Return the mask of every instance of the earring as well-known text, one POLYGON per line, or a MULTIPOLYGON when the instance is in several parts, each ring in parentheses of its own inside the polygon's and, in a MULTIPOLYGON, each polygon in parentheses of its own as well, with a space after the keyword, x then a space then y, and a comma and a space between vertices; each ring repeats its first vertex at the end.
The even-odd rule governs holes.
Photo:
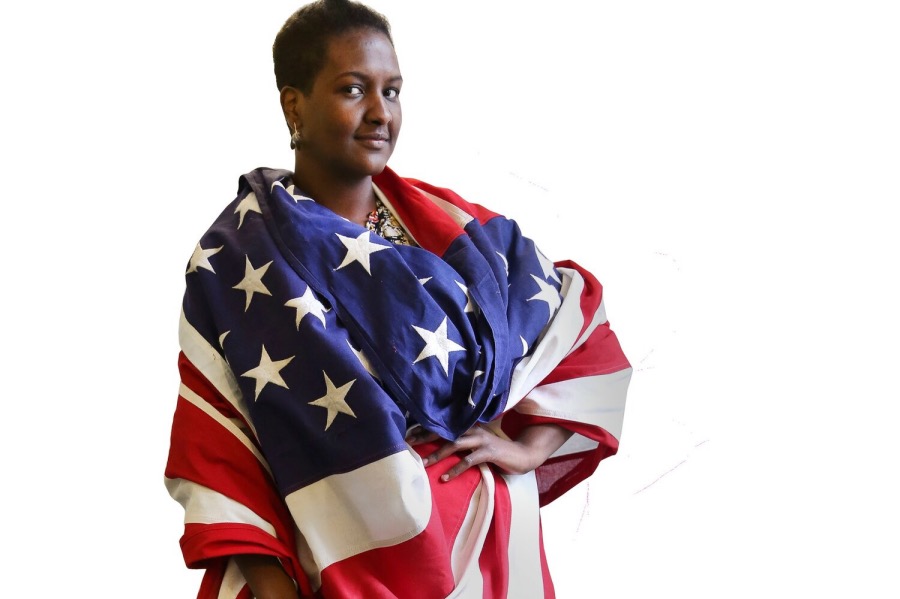
POLYGON ((296 123, 293 123, 293 132, 291 136, 290 145, 291 149, 293 150, 299 147, 301 143, 301 137, 296 123))

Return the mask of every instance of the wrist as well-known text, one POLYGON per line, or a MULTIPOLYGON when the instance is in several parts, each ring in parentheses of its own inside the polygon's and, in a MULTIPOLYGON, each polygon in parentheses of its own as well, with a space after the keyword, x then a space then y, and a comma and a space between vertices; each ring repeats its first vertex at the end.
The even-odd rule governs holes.
POLYGON ((528 458, 528 471, 537 469, 570 438, 573 433, 559 425, 548 423, 542 423, 525 427, 520 433, 515 442, 523 447, 528 458))

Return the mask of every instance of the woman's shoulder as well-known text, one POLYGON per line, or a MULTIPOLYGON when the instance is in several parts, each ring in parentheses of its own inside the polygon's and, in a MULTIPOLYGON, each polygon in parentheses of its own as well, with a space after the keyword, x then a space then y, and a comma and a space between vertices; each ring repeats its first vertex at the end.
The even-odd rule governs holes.
POLYGON ((277 185, 286 186, 290 181, 292 177, 292 172, 284 169, 278 169, 267 167, 258 167, 248 172, 243 174, 239 177, 237 195, 235 199, 240 200, 242 196, 246 196, 251 192, 258 196, 264 196, 271 192, 272 188, 277 185))
POLYGON ((226 238, 233 242, 247 229, 252 229, 251 222, 262 218, 262 205, 274 186, 290 187, 291 171, 266 167, 259 167, 239 175, 236 188, 232 195, 222 199, 221 208, 219 212, 210 223, 201 237, 201 241, 214 238, 220 241, 226 238))

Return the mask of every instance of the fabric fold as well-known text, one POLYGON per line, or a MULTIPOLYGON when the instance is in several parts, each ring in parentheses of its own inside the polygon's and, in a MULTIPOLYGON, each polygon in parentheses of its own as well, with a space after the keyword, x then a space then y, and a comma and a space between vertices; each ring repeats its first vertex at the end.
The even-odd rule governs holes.
POLYGON ((187 267, 182 326, 182 383, 166 474, 172 495, 186 507, 192 565, 211 566, 207 574, 235 585, 235 570, 217 561, 248 549, 247 529, 255 529, 252 544, 281 559, 302 590, 340 598, 360 591, 347 577, 366 582, 370 596, 403 596, 404 583, 389 576, 393 560, 431 554, 441 572, 427 596, 449 596, 457 581, 484 585, 486 596, 501 596, 508 583, 491 564, 520 560, 542 565, 541 587, 551 588, 540 546, 539 516, 526 516, 591 474, 600 459, 616 452, 630 368, 606 320, 600 283, 575 263, 552 264, 511 220, 464 200, 451 191, 386 171, 374 179, 388 205, 418 245, 395 245, 338 216, 292 187, 289 172, 261 168, 240 177, 238 194, 201 239, 187 267), (552 421, 576 432, 566 448, 528 477, 508 480, 488 466, 449 484, 439 483, 434 468, 426 469, 405 441, 406 429, 415 422, 446 439, 454 439, 479 422, 489 424, 497 434, 513 437, 525 426, 552 421), (457 534, 478 521, 480 557, 457 534), (508 538, 539 539, 535 550, 508 547, 508 538), (230 549, 227 530, 241 530, 230 549))

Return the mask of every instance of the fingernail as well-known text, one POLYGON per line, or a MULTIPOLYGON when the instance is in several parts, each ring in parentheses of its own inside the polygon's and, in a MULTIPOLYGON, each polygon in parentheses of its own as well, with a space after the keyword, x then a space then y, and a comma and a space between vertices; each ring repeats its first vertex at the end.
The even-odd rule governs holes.
POLYGON ((427 466, 429 462, 429 457, 428 459, 427 457, 422 459, 423 466, 427 466))
POLYGON ((449 474, 442 474, 440 478, 443 482, 447 482, 449 479, 449 474))

